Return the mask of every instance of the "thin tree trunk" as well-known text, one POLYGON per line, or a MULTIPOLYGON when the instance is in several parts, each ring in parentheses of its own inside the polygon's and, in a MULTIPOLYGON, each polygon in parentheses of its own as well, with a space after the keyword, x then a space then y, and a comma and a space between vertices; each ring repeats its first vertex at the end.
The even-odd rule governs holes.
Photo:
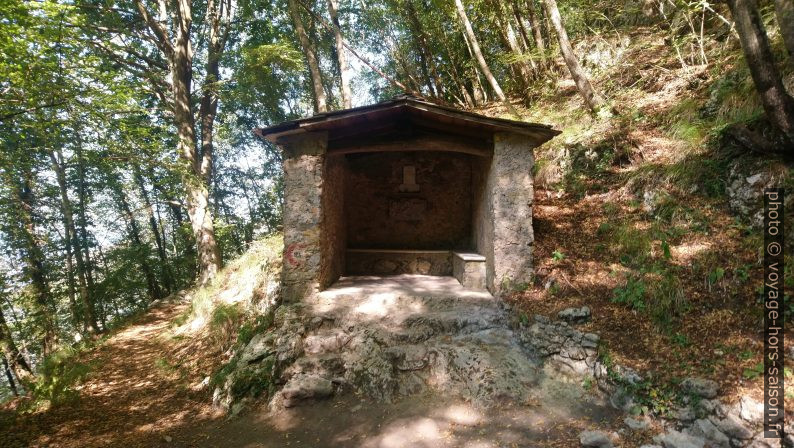
POLYGON ((457 63, 446 39, 441 39, 447 55, 449 59, 450 74, 460 91, 462 96, 468 107, 474 107, 475 105, 474 100, 465 85, 457 69, 457 63))
POLYGON ((288 0, 288 10, 308 65, 313 89, 315 113, 323 113, 327 111, 327 102, 321 72, 315 47, 305 30, 298 5, 296 0, 288 0))
MULTIPOLYGON (((479 71, 476 65, 472 67, 472 76, 471 76, 473 101, 475 105, 481 105, 487 102, 487 94, 481 83, 479 75, 479 71)), ((464 42, 465 42, 468 53, 471 59, 474 60, 475 58, 471 45, 465 31, 462 30, 464 42)))
POLYGON ((525 96, 528 88, 528 84, 532 71, 526 60, 523 59, 523 52, 516 38, 516 35, 510 23, 509 18, 504 15, 500 0, 493 0, 492 4, 495 10, 496 24, 498 26, 503 43, 516 60, 510 65, 518 77, 518 83, 522 96, 525 96))
POLYGON ((412 34, 420 56, 420 61, 425 69, 431 72, 433 79, 433 84, 435 88, 435 96, 439 97, 443 97, 444 93, 443 83, 439 73, 438 66, 428 43, 428 37, 420 20, 412 0, 405 0, 405 5, 409 20, 410 25, 412 29, 412 34))
POLYGON ((0 308, 0 348, 2 351, 4 362, 6 362, 5 368, 12 373, 17 379, 28 379, 32 374, 32 369, 20 352, 13 339, 13 337, 3 314, 2 308, 0 308))
POLYGON ((507 103, 507 99, 498 82, 492 73, 484 57, 477 40, 472 27, 465 10, 462 0, 455 0, 456 10, 467 37, 473 53, 478 64, 481 70, 488 81, 497 97, 502 101, 507 103))
POLYGON ((162 276, 164 285, 167 293, 173 292, 174 287, 173 278, 163 240, 162 240, 160 231, 158 227, 158 222, 155 216, 153 207, 146 189, 145 182, 137 164, 134 168, 134 176, 137 184, 148 215, 148 223, 156 244, 158 254, 162 267, 162 276))
POLYGON ((95 289, 93 270, 90 251, 88 233, 88 222, 86 212, 88 204, 88 189, 86 183, 85 167, 82 150, 82 144, 79 133, 77 135, 78 140, 75 151, 77 156, 78 190, 78 211, 79 239, 79 249, 82 249, 82 255, 84 266, 85 278, 88 290, 89 298, 95 289))
POLYGON ((785 46, 790 57, 794 58, 794 0, 776 0, 774 1, 777 20, 785 46))
POLYGON ((495 10, 497 25, 500 27, 503 38, 509 49, 518 59, 515 64, 523 76, 527 79, 531 76, 532 68, 529 63, 524 57, 524 49, 519 38, 521 37, 515 30, 512 25, 511 16, 508 11, 506 14, 501 0, 491 0, 495 10))
MULTIPOLYGON (((541 22, 537 17, 534 5, 534 0, 527 0, 527 5, 528 19, 531 26, 536 46, 539 54, 542 67, 548 67, 548 64, 546 56, 546 50, 547 46, 542 31, 541 22)), ((515 13, 518 14, 515 0, 513 4, 515 13)))
MULTIPOLYGON (((66 183, 66 179, 62 152, 59 150, 54 150, 49 153, 52 168, 56 175, 56 179, 59 186, 61 204, 61 208, 65 230, 65 242, 67 246, 67 265, 71 265, 71 260, 72 250, 73 248, 76 260, 79 285, 79 294, 83 310, 83 319, 91 331, 98 334, 100 331, 97 323, 93 300, 89 293, 86 277, 86 273, 85 262, 79 246, 73 237, 77 233, 74 220, 72 203, 68 196, 68 187, 66 183)), ((67 267, 71 270, 71 266, 67 267)))
POLYGON ((162 297, 162 293, 153 271, 146 255, 147 249, 142 241, 140 229, 121 185, 114 181, 110 181, 109 184, 114 193, 118 208, 127 224, 128 234, 131 242, 136 251, 139 265, 146 281, 148 294, 152 301, 162 297))
POLYGON ((0 359, 2 359, 3 368, 6 376, 7 381, 12 392, 13 396, 18 397, 19 393, 13 376, 8 363, 5 356, 0 356, 0 359))
POLYGON ((557 34, 561 52, 568 68, 580 94, 588 108, 595 112, 601 107, 603 100, 597 95, 580 65, 571 45, 561 17, 559 11, 556 0, 543 0, 546 10, 547 15, 552 23, 557 34))
POLYGON ((340 90, 343 108, 347 109, 352 107, 352 94, 350 86, 350 78, 351 78, 346 55, 346 50, 344 46, 344 41, 341 30, 341 26, 338 17, 338 0, 327 0, 329 13, 334 30, 335 45, 337 56, 337 60, 340 73, 340 90))
MULTIPOLYGON (((783 85, 781 76, 776 66, 765 30, 755 2, 748 0, 729 0, 728 2, 738 31, 742 48, 756 88, 760 95, 763 107, 770 122, 784 134, 789 141, 789 146, 794 146, 794 98, 787 93, 783 85)), ((786 152, 792 152, 790 147, 786 152)))
POLYGON ((515 0, 511 0, 510 3, 510 10, 517 25, 525 50, 528 51, 532 48, 532 41, 529 36, 529 32, 528 31, 518 8, 515 0))

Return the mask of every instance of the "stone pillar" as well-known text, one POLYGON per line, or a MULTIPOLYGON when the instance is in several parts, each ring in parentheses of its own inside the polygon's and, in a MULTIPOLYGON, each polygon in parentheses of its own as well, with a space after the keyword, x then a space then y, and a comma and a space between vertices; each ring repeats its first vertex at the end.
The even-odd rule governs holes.
POLYGON ((281 138, 279 145, 283 152, 284 190, 283 228, 284 238, 284 248, 282 274, 283 300, 287 302, 296 302, 317 292, 320 286, 319 281, 321 267, 322 233, 321 229, 322 211, 322 192, 325 156, 327 145, 327 133, 305 133, 281 138))
POLYGON ((527 285, 532 281, 532 250, 534 238, 532 223, 532 211, 534 193, 532 172, 534 161, 531 142, 523 135, 511 133, 494 133, 494 150, 487 181, 486 194, 491 195, 488 199, 492 229, 493 252, 492 273, 489 286, 492 292, 503 292, 527 285))

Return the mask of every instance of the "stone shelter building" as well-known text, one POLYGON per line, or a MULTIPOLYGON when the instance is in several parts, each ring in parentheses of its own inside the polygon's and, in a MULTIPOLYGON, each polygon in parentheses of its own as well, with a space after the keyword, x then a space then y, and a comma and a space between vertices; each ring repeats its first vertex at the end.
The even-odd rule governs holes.
POLYGON ((489 117, 429 103, 406 95, 372 105, 324 113, 255 130, 256 135, 279 146, 283 152, 284 186, 284 214, 283 298, 290 302, 326 288, 343 276, 414 274, 456 277, 465 287, 486 289, 495 294, 531 280, 532 270, 533 149, 560 133, 549 126, 489 117))

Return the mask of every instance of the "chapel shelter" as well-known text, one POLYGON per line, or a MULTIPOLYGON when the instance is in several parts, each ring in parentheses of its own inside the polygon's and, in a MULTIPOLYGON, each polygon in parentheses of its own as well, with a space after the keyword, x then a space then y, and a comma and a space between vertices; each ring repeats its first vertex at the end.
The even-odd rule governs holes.
POLYGON ((454 276, 466 287, 486 289, 495 294, 532 281, 533 149, 561 133, 550 126, 488 117, 430 103, 408 96, 401 96, 372 105, 330 112, 255 130, 256 135, 277 145, 283 151, 284 195, 283 225, 284 245, 282 280, 284 301, 296 301, 330 286, 342 276, 415 274, 454 276))

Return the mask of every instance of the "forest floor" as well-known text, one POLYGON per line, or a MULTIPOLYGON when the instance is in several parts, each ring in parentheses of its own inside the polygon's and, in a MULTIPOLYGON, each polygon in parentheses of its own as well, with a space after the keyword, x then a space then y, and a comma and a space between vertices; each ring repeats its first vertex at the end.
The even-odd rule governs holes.
MULTIPOLYGON (((227 418, 225 413, 213 410, 209 391, 196 385, 201 382, 199 363, 171 365, 189 345, 184 340, 174 337, 174 321, 189 305, 183 302, 166 302, 153 309, 113 335, 95 349, 84 353, 79 362, 93 366, 88 378, 78 389, 81 395, 76 401, 36 412, 15 413, 6 408, 0 415, 0 446, 7 447, 172 447, 407 447, 463 447, 530 446, 559 447, 578 446, 578 433, 587 428, 620 428, 620 414, 585 396, 577 406, 552 403, 543 407, 536 403, 517 405, 506 404, 487 409, 477 408, 462 400, 432 394, 422 395, 393 403, 380 403, 350 394, 270 414, 264 402, 235 418, 227 418)), ((202 356, 193 352, 192 358, 202 356)))

